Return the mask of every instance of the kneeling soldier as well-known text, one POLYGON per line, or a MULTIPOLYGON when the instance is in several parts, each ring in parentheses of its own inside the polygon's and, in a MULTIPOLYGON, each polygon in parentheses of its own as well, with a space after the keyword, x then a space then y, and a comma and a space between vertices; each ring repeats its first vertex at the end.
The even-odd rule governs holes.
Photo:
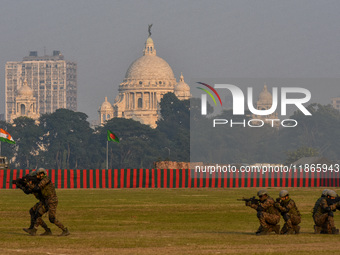
POLYGON ((276 225, 279 223, 280 219, 280 214, 277 208, 274 207, 274 200, 267 194, 266 190, 260 190, 257 194, 259 198, 259 202, 257 203, 253 203, 250 201, 246 201, 246 206, 249 206, 254 209, 257 210, 257 216, 259 220, 260 224, 260 226, 256 233, 256 235, 264 235, 268 234, 273 231, 277 234, 279 234, 280 229, 280 225, 276 225))
POLYGON ((332 190, 327 190, 327 195, 326 197, 322 197, 318 199, 313 209, 313 217, 315 224, 314 228, 315 232, 315 234, 339 234, 339 230, 335 228, 334 221, 334 216, 333 212, 338 208, 340 207, 340 202, 335 200, 337 196, 336 192, 332 190), (336 203, 332 203, 332 199, 334 202, 336 203))
POLYGON ((280 232, 280 234, 298 234, 301 227, 297 225, 301 223, 301 215, 295 203, 289 196, 289 194, 287 190, 281 190, 279 194, 279 198, 276 200, 275 207, 280 211, 282 216, 285 221, 285 223, 280 232))

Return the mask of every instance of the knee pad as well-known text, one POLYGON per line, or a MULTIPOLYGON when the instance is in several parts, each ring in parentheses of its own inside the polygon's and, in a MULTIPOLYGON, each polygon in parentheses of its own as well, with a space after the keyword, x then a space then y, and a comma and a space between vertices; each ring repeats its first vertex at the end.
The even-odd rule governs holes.
POLYGON ((29 211, 30 215, 35 215, 35 211, 32 207, 29 211))
POLYGON ((55 221, 55 217, 49 217, 49 221, 52 223, 56 222, 55 221))

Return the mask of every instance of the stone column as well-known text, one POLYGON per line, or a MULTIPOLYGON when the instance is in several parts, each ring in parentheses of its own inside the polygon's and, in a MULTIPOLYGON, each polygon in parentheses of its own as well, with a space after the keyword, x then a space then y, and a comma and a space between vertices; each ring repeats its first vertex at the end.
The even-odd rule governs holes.
POLYGON ((133 109, 137 109, 138 107, 138 103, 137 98, 136 94, 137 96, 137 92, 134 92, 134 105, 133 109))
POLYGON ((154 109, 157 109, 157 94, 155 91, 154 96, 154 109))
POLYGON ((125 97, 124 95, 125 101, 125 109, 129 109, 129 93, 125 93, 125 97))

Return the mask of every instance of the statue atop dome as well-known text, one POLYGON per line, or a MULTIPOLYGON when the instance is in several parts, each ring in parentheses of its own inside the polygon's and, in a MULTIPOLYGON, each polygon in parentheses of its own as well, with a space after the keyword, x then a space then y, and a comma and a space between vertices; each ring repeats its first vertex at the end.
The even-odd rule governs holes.
POLYGON ((153 25, 154 24, 150 24, 149 23, 148 28, 149 37, 151 37, 151 28, 153 25))

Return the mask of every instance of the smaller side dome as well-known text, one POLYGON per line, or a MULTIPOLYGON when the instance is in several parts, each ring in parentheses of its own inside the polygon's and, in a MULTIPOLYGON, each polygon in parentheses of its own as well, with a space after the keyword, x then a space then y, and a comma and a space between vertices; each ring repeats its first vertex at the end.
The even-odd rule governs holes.
POLYGON ((185 84, 184 78, 182 74, 181 72, 180 80, 179 83, 176 84, 174 88, 175 93, 177 91, 189 91, 190 93, 190 88, 188 84, 186 82, 185 84))
POLYGON ((23 84, 19 89, 18 92, 18 96, 33 96, 33 90, 27 85, 27 81, 25 80, 23 84))
POLYGON ((107 101, 107 97, 105 97, 105 100, 102 104, 100 108, 101 111, 106 111, 104 110, 108 111, 111 110, 109 111, 113 111, 113 108, 111 104, 107 101))
POLYGON ((181 72, 180 81, 175 85, 174 90, 175 95, 181 100, 188 99, 189 99, 191 95, 190 94, 190 88, 188 84, 186 82, 185 84, 184 78, 182 73, 181 72))
POLYGON ((265 84, 264 87, 262 91, 259 96, 259 101, 264 102, 268 102, 266 101, 272 102, 272 96, 270 92, 268 92, 267 87, 265 84))
POLYGON ((189 91, 190 93, 190 88, 188 84, 186 82, 185 84, 184 78, 182 74, 181 72, 180 80, 179 83, 176 84, 174 88, 175 93, 177 91, 189 91))

